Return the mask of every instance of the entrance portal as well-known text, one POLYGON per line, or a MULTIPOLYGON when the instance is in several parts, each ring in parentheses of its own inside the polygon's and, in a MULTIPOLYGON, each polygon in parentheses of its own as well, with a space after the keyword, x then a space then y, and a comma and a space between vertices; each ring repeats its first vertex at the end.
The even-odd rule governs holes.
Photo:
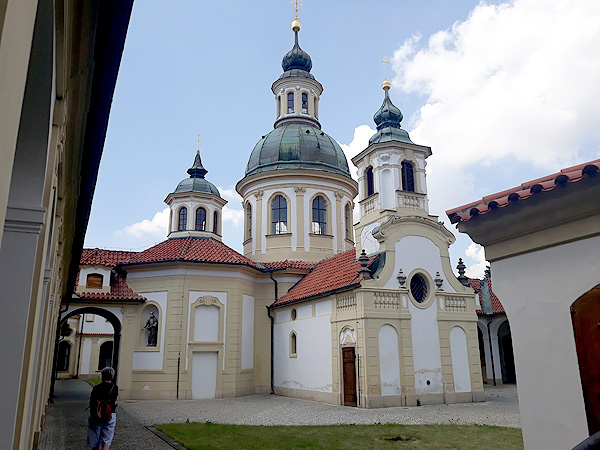
POLYGON ((357 406, 356 385, 355 353, 355 347, 342 347, 343 373, 344 406, 357 406))
POLYGON ((514 362, 514 358, 510 325, 508 321, 504 321, 500 326, 498 330, 498 339, 502 376, 503 383, 516 383, 516 374, 514 362))
POLYGON ((590 435, 600 431, 600 358, 598 358, 600 351, 600 284, 577 299, 571 306, 572 320, 584 400, 589 431, 590 435))

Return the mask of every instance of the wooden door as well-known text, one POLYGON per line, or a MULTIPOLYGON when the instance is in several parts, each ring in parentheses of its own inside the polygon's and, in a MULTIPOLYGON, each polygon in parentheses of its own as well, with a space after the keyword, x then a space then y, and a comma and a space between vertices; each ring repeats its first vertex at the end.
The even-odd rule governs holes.
POLYGON ((586 412, 588 427, 590 435, 600 431, 600 356, 600 310, 600 283, 574 302, 571 307, 573 327, 586 412))
POLYGON ((342 347, 343 371, 344 406, 357 406, 356 385, 355 358, 355 351, 354 347, 342 347))

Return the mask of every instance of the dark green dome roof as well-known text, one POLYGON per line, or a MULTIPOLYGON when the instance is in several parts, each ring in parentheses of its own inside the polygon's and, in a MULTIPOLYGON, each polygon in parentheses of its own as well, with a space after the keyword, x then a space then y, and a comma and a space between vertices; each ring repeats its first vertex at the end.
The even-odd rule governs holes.
POLYGON ((370 139, 368 144, 372 144, 380 142, 397 141, 408 143, 413 143, 410 139, 408 132, 401 128, 400 122, 402 121, 403 115, 399 108, 393 105, 386 89, 383 103, 379 110, 376 112, 373 118, 376 124, 378 130, 370 139))
POLYGON ((193 166, 188 169, 187 173, 191 176, 183 180, 179 183, 174 192, 175 193, 196 192, 216 195, 220 198, 220 194, 217 188, 211 183, 204 178, 204 177, 208 171, 203 166, 201 160, 199 151, 198 151, 195 158, 193 166))
POLYGON ((252 152, 246 168, 245 176, 280 169, 308 169, 321 170, 350 177, 347 160, 340 146, 335 140, 315 126, 308 124, 289 123, 280 125, 265 136, 257 143, 252 152))
POLYGON ((314 79, 314 76, 309 72, 312 68, 312 61, 310 56, 300 48, 298 41, 298 33, 296 30, 295 35, 295 45, 289 52, 284 55, 282 62, 282 66, 284 73, 278 78, 293 77, 304 77, 314 79))

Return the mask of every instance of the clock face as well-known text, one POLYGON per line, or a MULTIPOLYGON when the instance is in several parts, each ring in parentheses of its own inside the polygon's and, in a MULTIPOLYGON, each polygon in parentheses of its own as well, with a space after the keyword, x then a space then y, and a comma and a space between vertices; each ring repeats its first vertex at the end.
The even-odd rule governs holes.
POLYGON ((376 238, 372 234, 372 230, 379 225, 378 221, 373 223, 369 224, 363 228, 361 235, 361 246, 365 251, 367 255, 377 252, 379 248, 379 243, 376 238))

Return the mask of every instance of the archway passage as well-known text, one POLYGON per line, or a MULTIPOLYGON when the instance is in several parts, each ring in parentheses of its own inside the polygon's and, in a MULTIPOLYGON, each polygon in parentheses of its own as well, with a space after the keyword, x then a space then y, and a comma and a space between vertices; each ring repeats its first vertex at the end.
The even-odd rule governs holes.
POLYGON ((577 299, 571 306, 572 321, 584 400, 589 431, 590 435, 600 431, 600 359, 598 355, 600 355, 600 283, 577 299))
POLYGON ((500 360, 501 364, 502 378, 503 383, 516 383, 516 373, 515 369, 513 348, 512 343, 512 339, 509 322, 505 321, 500 326, 498 330, 498 339, 500 360))
POLYGON ((57 371, 69 371, 69 366, 70 354, 71 346, 69 342, 65 341, 61 341, 59 344, 57 362, 57 371))
MULTIPOLYGON (((111 312, 103 308, 91 306, 85 306, 83 307, 75 307, 65 315, 59 319, 58 328, 60 330, 70 317, 82 314, 94 314, 103 317, 110 322, 114 330, 111 353, 109 353, 111 365, 115 371, 115 381, 116 383, 118 372, 119 355, 122 326, 120 320, 111 312)), ((57 349, 55 352, 55 367, 54 374, 56 374, 58 359, 57 349)), ((102 352, 100 356, 100 361, 102 361, 102 352)), ((104 358, 107 360, 108 356, 104 358)))
POLYGON ((112 363, 113 341, 106 341, 100 346, 99 355, 98 370, 100 371, 106 367, 112 367, 112 363))

